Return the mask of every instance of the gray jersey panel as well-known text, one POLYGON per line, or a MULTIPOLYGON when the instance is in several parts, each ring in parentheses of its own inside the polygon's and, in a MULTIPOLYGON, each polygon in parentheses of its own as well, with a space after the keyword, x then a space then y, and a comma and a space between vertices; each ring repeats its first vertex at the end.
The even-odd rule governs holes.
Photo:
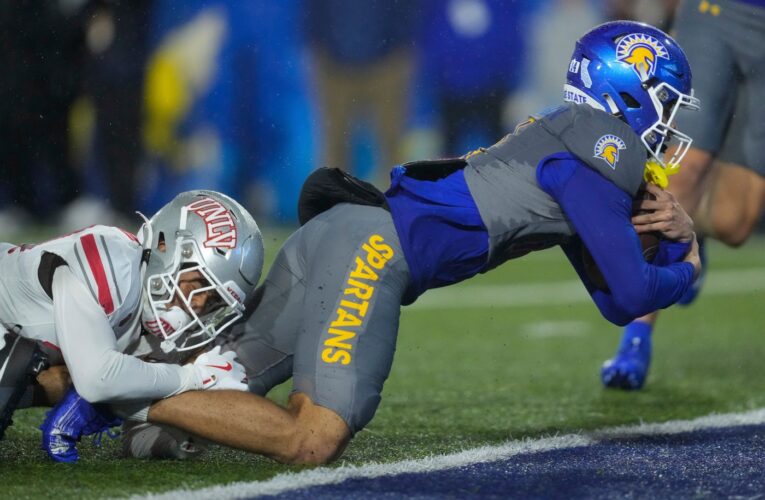
POLYGON ((465 178, 489 234, 489 262, 487 270, 526 253, 560 244, 574 232, 558 203, 539 187, 536 178, 536 169, 540 162, 550 155, 568 151, 634 196, 642 180, 646 154, 636 135, 626 124, 609 115, 586 106, 569 104, 526 126, 514 135, 508 135, 492 147, 473 153, 467 157, 468 165, 465 169, 465 178), (601 137, 611 134, 620 137, 625 145, 614 168, 593 154, 601 137))
POLYGON ((233 347, 247 370, 251 391, 261 394, 293 375, 294 391, 306 393, 315 403, 335 411, 355 434, 370 421, 379 405, 381 391, 390 371, 395 350, 402 296, 410 283, 409 273, 390 213, 380 208, 341 204, 316 217, 300 229, 285 243, 258 294, 258 301, 246 323, 240 326, 233 347))
POLYGON ((633 197, 643 181, 643 174, 647 157, 647 150, 633 130, 623 121, 611 115, 586 105, 570 104, 564 111, 542 118, 538 125, 560 139, 563 147, 560 151, 567 150, 633 197), (614 150, 608 146, 617 146, 614 150))

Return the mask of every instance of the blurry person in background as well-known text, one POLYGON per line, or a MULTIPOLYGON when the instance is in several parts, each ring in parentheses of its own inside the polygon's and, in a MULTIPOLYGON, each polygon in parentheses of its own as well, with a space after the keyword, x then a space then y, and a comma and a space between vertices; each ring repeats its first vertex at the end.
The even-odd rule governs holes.
POLYGON ((526 15, 534 4, 528 0, 427 0, 424 5, 420 34, 418 38, 419 60, 415 90, 415 101, 412 131, 407 140, 408 154, 433 156, 453 156, 463 151, 473 149, 509 132, 503 123, 506 104, 522 79, 526 35, 524 23, 526 15), (423 150, 414 141, 425 138, 426 131, 435 132, 432 151, 423 150))
POLYGON ((20 0, 0 3, 0 64, 4 73, 0 81, 0 177, 0 231, 4 236, 22 229, 29 223, 50 223, 60 207, 76 197, 79 177, 72 164, 68 131, 69 110, 81 88, 85 50, 84 35, 85 15, 84 2, 63 2, 51 0, 20 0))
POLYGON ((520 88, 512 98, 508 108, 510 122, 515 123, 523 121, 543 107, 559 98, 562 90, 559 83, 565 77, 570 56, 566 51, 559 50, 561 46, 570 47, 585 30, 606 20, 602 6, 602 1, 586 0, 542 0, 534 3, 525 23, 527 27, 527 49, 522 53, 524 71, 520 88))
MULTIPOLYGON (((762 216, 765 205, 765 52, 765 0, 690 0, 682 3, 676 15, 674 28, 678 42, 684 47, 693 71, 695 90, 703 105, 700 111, 692 116, 678 115, 679 128, 695 139, 677 175, 671 177, 670 188, 682 206, 693 217, 699 237, 708 236, 734 248, 742 245, 751 234, 762 216)), ((605 386, 631 390, 639 389, 644 385, 651 362, 652 346, 651 337, 658 313, 653 313, 627 324, 615 357, 606 361, 601 370, 601 379, 605 386)), ((703 279, 699 279, 679 303, 690 304, 698 295, 703 279)))
POLYGON ((610 19, 629 19, 654 25, 664 30, 668 30, 671 26, 675 11, 681 0, 605 0, 605 8, 610 19))
POLYGON ((394 2, 366 2, 355 0, 306 0, 305 27, 314 65, 320 116, 320 126, 324 148, 322 165, 352 170, 359 163, 353 159, 351 151, 360 125, 371 127, 378 152, 373 161, 378 181, 387 180, 387 166, 401 161, 401 141, 409 100, 410 81, 413 67, 413 32, 418 14, 418 1, 394 2))
POLYGON ((139 206, 153 212, 161 203, 167 191, 179 191, 203 187, 226 192, 257 213, 266 213, 280 220, 295 220, 299 184, 312 167, 313 142, 312 119, 307 97, 306 67, 300 53, 301 43, 298 18, 302 11, 301 0, 231 0, 191 0, 187 1, 157 0, 151 15, 150 55, 146 75, 143 136, 147 157, 139 206))
POLYGON ((147 59, 148 23, 152 0, 133 0, 129 2, 114 0, 90 1, 85 29, 86 52, 84 60, 82 94, 72 108, 72 135, 84 172, 80 196, 65 209, 60 222, 60 230, 66 232, 97 223, 126 225, 135 206, 140 163, 143 150, 140 137, 142 110, 141 104, 144 74, 147 59))

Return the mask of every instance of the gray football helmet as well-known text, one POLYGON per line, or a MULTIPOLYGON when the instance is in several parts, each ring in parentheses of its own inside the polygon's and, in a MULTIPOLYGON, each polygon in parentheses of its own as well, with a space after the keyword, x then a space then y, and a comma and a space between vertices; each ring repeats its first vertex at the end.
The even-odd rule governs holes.
POLYGON ((143 275, 143 289, 142 324, 147 331, 161 339, 161 349, 166 352, 194 350, 208 343, 243 315, 246 299, 255 288, 262 272, 264 253, 261 233, 253 217, 236 201, 221 193, 204 190, 183 192, 161 209, 138 231, 145 249, 150 251, 143 275), (204 293, 204 310, 194 310, 195 296, 204 293), (191 277, 196 284, 193 290, 180 290, 185 278, 191 277))

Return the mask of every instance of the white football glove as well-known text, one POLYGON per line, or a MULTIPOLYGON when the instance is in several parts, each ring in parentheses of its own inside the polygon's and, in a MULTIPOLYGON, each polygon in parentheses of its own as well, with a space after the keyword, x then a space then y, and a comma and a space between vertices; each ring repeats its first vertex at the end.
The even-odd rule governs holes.
POLYGON ((235 361, 236 353, 232 351, 221 353, 219 345, 197 357, 192 366, 193 366, 197 374, 199 384, 198 388, 206 390, 234 390, 247 391, 246 374, 243 366, 239 362, 235 361))

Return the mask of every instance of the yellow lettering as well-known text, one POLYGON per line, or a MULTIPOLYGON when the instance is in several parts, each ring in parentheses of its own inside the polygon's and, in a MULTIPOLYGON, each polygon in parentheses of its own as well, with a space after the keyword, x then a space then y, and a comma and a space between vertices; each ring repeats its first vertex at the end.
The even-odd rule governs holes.
POLYGON ((343 341, 345 341, 354 338, 356 334, 353 332, 335 329, 336 328, 329 328, 328 331, 331 335, 335 335, 336 336, 329 337, 324 343, 325 346, 337 347, 337 348, 350 350, 352 349, 352 345, 343 341))
POLYGON ((337 311, 338 315, 336 320, 331 323, 331 327, 349 327, 360 326, 362 323, 361 319, 341 308, 338 308, 337 311))
POLYGON ((351 272, 350 277, 353 278, 365 279, 367 280, 376 281, 378 278, 377 274, 368 266, 366 264, 361 258, 357 256, 356 259, 356 269, 351 272))
POLYGON ((349 279, 347 284, 356 288, 347 288, 343 291, 345 295, 354 295, 358 298, 362 300, 369 300, 372 296, 374 291, 374 287, 368 284, 363 283, 353 279, 349 279))
POLYGON ((359 315, 363 318, 366 314, 368 306, 368 302, 364 300, 361 304, 345 300, 341 300, 340 305, 344 307, 350 308, 359 311, 359 315))
POLYGON ((370 245, 376 250, 381 253, 384 258, 389 261, 393 257, 394 253, 393 249, 389 245, 385 244, 382 236, 378 235, 372 235, 369 239, 370 245))
POLYGON ((364 243, 361 248, 367 252, 367 263, 372 267, 379 270, 383 268, 386 263, 388 259, 384 258, 380 253, 375 250, 368 244, 364 243))
POLYGON ((348 365, 351 360, 351 355, 347 351, 339 350, 335 350, 331 348, 323 349, 321 357, 323 361, 327 363, 335 363, 339 362, 344 365, 348 365))

